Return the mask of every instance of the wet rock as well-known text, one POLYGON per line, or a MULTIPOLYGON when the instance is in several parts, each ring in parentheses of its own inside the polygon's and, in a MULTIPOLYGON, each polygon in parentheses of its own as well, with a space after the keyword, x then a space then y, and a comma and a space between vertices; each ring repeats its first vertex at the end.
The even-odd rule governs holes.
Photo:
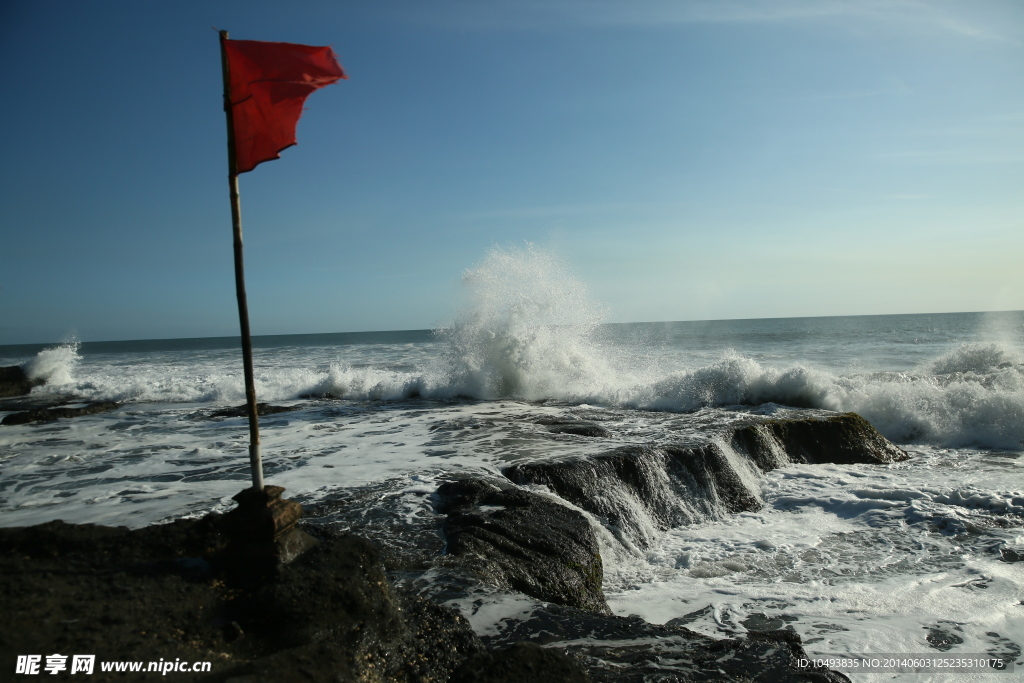
POLYGON ((315 393, 308 393, 300 394, 297 398, 304 399, 337 399, 342 398, 331 392, 319 392, 315 393))
POLYGON ((751 631, 745 637, 719 640, 672 624, 660 625, 648 623, 639 618, 590 613, 556 605, 538 607, 496 636, 484 638, 485 645, 496 648, 528 637, 538 645, 555 647, 587 665, 589 675, 595 683, 674 683, 678 681, 762 681, 766 683, 808 681, 838 683, 850 680, 840 673, 821 667, 798 668, 799 659, 807 657, 799 634, 786 630, 765 632, 751 631))
POLYGON ((70 406, 81 406, 87 404, 87 400, 73 397, 42 394, 20 397, 0 399, 0 412, 23 412, 44 409, 49 409, 70 406))
POLYGON ((1005 562, 1011 563, 1016 562, 1024 562, 1024 547, 1016 548, 1007 546, 1000 549, 1000 559, 1005 562))
POLYGON ((595 423, 581 422, 566 423, 549 426, 548 430, 553 433, 560 434, 568 434, 587 437, 606 438, 610 438, 611 434, 607 429, 595 423))
POLYGON ((713 606, 709 605, 705 607, 672 619, 666 622, 665 626, 670 627, 685 627, 685 625, 713 615, 714 611, 713 606))
POLYGON ((38 379, 30 379, 21 366, 6 366, 0 368, 0 398, 25 395, 29 394, 32 388, 44 384, 46 380, 38 379))
POLYGON ((35 408, 24 411, 12 413, 4 417, 0 424, 5 425, 18 425, 36 422, 51 422, 63 418, 71 418, 111 411, 121 406, 117 402, 94 402, 78 406, 59 406, 47 408, 35 408))
POLYGON ((827 417, 786 420, 771 420, 734 431, 731 439, 733 447, 749 455, 764 472, 789 463, 807 463, 866 464, 889 463, 905 460, 909 457, 907 453, 889 441, 872 427, 868 421, 855 413, 847 413, 827 417), (774 444, 785 454, 786 460, 780 463, 774 444))
POLYGON ((587 519, 580 513, 539 494, 514 487, 502 489, 478 478, 444 483, 438 490, 438 511, 448 515, 442 526, 446 541, 446 553, 456 557, 485 583, 494 587, 514 590, 542 600, 598 612, 608 612, 602 589, 603 567, 596 536, 587 519))
POLYGON ((604 454, 578 459, 514 464, 501 471, 513 483, 542 485, 566 500, 592 514, 626 546, 649 547, 664 530, 686 524, 697 523, 729 513, 758 509, 760 504, 756 491, 746 483, 754 480, 750 474, 745 475, 717 443, 701 446, 670 446, 666 447, 626 446, 604 454))
POLYGON ((755 632, 770 632, 785 629, 790 631, 794 630, 790 622, 797 621, 797 618, 792 616, 783 614, 776 617, 770 617, 763 613, 752 613, 740 622, 748 631, 755 632))
POLYGON ((962 644, 964 642, 962 638, 954 634, 949 630, 937 626, 930 628, 926 638, 929 647, 945 652, 950 650, 956 645, 962 644))
POLYGON ((591 679, 584 668, 575 660, 562 651, 549 648, 543 648, 533 643, 519 642, 506 649, 492 652, 483 652, 465 661, 449 678, 449 683, 589 683, 591 679))
MULTIPOLYGON (((265 403, 257 403, 257 415, 262 416, 276 414, 300 410, 302 406, 278 406, 265 403)), ((209 417, 248 417, 248 405, 244 405, 219 410, 212 412, 209 417)))
POLYGON ((688 524, 700 523, 734 513, 760 509, 759 474, 792 463, 886 463, 907 458, 907 454, 880 435, 866 420, 853 413, 827 417, 792 420, 766 420, 736 428, 702 443, 655 446, 626 446, 606 453, 582 458, 512 464, 501 471, 513 483, 543 485, 562 498, 592 514, 627 547, 648 548, 665 530, 688 524))
POLYGON ((594 422, 583 420, 568 420, 557 418, 540 418, 536 423, 546 426, 549 432, 559 434, 568 434, 580 436, 600 438, 611 438, 611 432, 604 427, 594 422))

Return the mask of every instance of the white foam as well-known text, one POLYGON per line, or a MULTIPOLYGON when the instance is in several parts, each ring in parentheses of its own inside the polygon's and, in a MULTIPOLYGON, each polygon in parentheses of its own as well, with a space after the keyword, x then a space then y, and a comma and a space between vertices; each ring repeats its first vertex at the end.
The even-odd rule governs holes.
MULTIPOLYGON (((898 442, 1016 449, 1024 443, 1024 365, 1005 365, 1006 350, 987 348, 980 355, 990 360, 979 362, 973 349, 958 348, 932 363, 943 368, 971 366, 974 370, 937 375, 925 373, 871 373, 840 375, 804 367, 776 368, 729 353, 722 360, 690 370, 674 371, 650 381, 637 379, 644 373, 657 375, 657 368, 639 363, 632 372, 625 371, 634 360, 626 351, 619 358, 589 337, 586 329, 569 326, 504 326, 502 334, 486 335, 483 327, 468 324, 448 329, 432 355, 424 356, 421 349, 411 351, 407 369, 352 363, 346 349, 316 348, 282 361, 273 350, 260 350, 256 357, 256 389, 261 401, 284 401, 307 395, 331 395, 352 400, 397 400, 410 397, 449 398, 460 396, 489 399, 552 400, 665 411, 691 411, 706 406, 772 403, 860 413, 887 437, 898 442)), ((220 351, 201 356, 128 354, 114 362, 107 356, 79 356, 72 345, 44 350, 28 364, 29 375, 49 380, 34 392, 60 393, 95 400, 235 404, 244 402, 244 385, 237 351, 220 351)))
POLYGON ((445 603, 448 607, 458 610, 467 620, 475 633, 482 636, 497 636, 508 624, 523 620, 543 604, 525 595, 495 591, 486 593, 472 594, 471 597, 452 600, 445 603))
POLYGON ((606 594, 615 613, 636 614, 659 624, 711 605, 711 612, 686 625, 713 636, 732 635, 746 630, 741 621, 757 613, 781 620, 803 636, 806 649, 813 655, 932 651, 926 639, 932 628, 945 629, 962 640, 949 654, 995 652, 1024 633, 1024 614, 1018 604, 1024 582, 1019 566, 1001 561, 998 546, 1024 541, 1024 513, 1016 461, 981 463, 977 454, 926 449, 916 452, 913 461, 895 466, 792 466, 769 473, 764 479, 765 509, 694 527, 670 531, 647 557, 651 567, 645 581, 638 581, 635 565, 622 572, 612 563, 606 564, 606 594), (971 485, 949 482, 951 464, 970 464, 971 485))

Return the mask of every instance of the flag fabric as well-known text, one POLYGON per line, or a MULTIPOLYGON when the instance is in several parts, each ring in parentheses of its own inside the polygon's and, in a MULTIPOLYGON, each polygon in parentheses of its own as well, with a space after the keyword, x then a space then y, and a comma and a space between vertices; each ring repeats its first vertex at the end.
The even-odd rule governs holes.
POLYGON ((319 47, 287 43, 236 40, 224 40, 224 46, 229 66, 231 112, 234 130, 237 173, 249 172, 259 163, 279 158, 281 150, 296 144, 296 128, 306 97, 314 91, 347 77, 330 47, 319 47))

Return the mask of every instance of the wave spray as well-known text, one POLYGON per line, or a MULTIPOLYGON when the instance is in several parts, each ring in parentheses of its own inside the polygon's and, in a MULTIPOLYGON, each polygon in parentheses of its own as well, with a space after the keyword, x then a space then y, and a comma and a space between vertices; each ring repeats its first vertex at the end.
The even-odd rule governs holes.
POLYGON ((590 299, 585 288, 572 274, 568 267, 552 253, 528 244, 523 248, 494 247, 479 264, 463 275, 466 303, 452 325, 438 331, 438 337, 446 346, 443 357, 448 386, 462 394, 478 398, 577 399, 605 394, 601 385, 615 374, 608 359, 594 337, 606 311, 590 299))

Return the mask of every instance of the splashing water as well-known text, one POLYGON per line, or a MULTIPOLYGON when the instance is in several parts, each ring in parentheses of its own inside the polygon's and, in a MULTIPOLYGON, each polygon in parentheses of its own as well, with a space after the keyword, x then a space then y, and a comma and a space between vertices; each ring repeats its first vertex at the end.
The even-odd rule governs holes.
POLYGON ((997 343, 984 344, 968 343, 937 359, 931 365, 931 369, 935 374, 972 373, 979 375, 1000 370, 1011 369, 1024 361, 1018 354, 997 343))
POLYGON ((43 380, 52 385, 63 385, 72 383, 75 368, 82 361, 78 353, 79 345, 78 341, 69 341, 55 347, 45 349, 39 352, 36 357, 27 363, 24 369, 29 378, 35 380, 43 380))
POLYGON ((576 398, 603 393, 599 386, 616 374, 593 336, 606 312, 590 300, 584 287, 553 254, 529 245, 524 248, 493 248, 480 265, 463 274, 468 303, 453 324, 437 334, 447 345, 448 384, 471 396, 486 399, 508 397, 527 399, 576 398))

